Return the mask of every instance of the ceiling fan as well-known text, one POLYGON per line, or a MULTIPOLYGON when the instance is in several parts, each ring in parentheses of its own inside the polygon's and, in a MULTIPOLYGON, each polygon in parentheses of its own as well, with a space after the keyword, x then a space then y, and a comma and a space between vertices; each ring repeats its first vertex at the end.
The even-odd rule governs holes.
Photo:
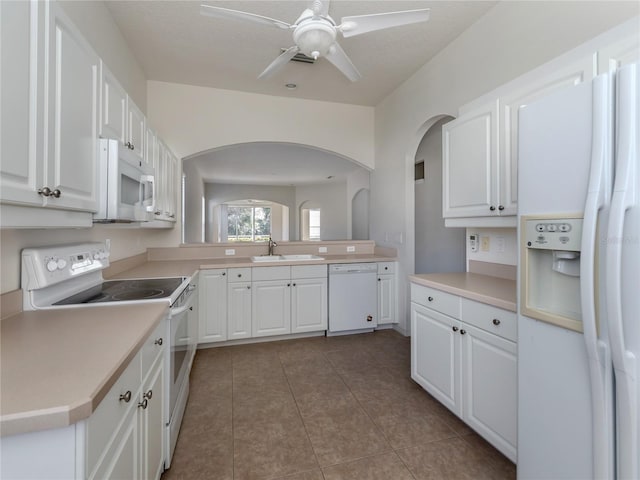
POLYGON ((311 0, 308 6, 293 24, 248 12, 239 11, 203 4, 201 6, 201 14, 214 17, 237 19, 293 31, 293 40, 295 45, 288 48, 279 56, 260 74, 258 78, 268 78, 281 68, 297 54, 301 53, 316 60, 321 57, 325 58, 354 83, 362 76, 336 40, 339 32, 346 38, 378 30, 427 21, 429 17, 429 9, 423 9, 343 17, 338 25, 328 14, 330 0, 311 0))

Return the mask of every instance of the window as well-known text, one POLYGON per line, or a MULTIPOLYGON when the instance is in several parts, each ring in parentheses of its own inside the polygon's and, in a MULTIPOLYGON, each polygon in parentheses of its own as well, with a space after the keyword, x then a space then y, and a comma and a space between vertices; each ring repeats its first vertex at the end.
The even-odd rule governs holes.
POLYGON ((321 240, 320 231, 320 208, 302 208, 302 241, 313 240, 321 240))
POLYGON ((267 241, 271 235, 271 207, 230 206, 227 207, 227 221, 228 219, 227 240, 230 242, 242 242, 267 241))

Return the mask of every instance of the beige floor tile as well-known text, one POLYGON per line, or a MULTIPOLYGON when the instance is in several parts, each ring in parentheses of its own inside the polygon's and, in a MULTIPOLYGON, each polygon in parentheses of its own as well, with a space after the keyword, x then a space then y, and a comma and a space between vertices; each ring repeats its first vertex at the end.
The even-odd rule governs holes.
POLYGON ((284 477, 275 478, 272 480, 324 480, 324 478, 321 469, 317 469, 309 471, 298 473, 292 475, 288 475, 284 477))
POLYGON ((390 447, 381 432, 366 414, 359 406, 344 406, 328 405, 324 412, 302 418, 320 465, 326 466, 389 451, 390 447))
POLYGON ((361 459, 328 467, 323 468, 324 480, 411 480, 414 478, 399 458, 394 452, 361 459))
POLYGON ((510 479, 516 477, 504 477, 496 467, 494 459, 483 454, 461 438, 457 437, 441 441, 421 445, 396 451, 417 480, 437 480, 453 478, 457 479, 482 480, 510 479))
POLYGON ((456 433, 441 420, 436 417, 423 415, 424 416, 417 416, 398 422, 377 424, 394 450, 410 447, 417 445, 454 437, 458 437, 456 433))

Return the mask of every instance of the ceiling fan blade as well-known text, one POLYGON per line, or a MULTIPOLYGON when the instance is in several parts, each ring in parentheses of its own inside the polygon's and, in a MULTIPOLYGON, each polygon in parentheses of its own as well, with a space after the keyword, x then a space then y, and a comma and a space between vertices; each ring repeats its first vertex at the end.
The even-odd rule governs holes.
POLYGON ((310 0, 308 5, 308 9, 312 10, 315 15, 325 17, 328 15, 330 0, 310 0))
POLYGON ((383 13, 366 15, 351 16, 343 17, 339 28, 345 38, 379 30, 416 23, 428 21, 430 16, 430 9, 415 10, 383 13))
POLYGON ((201 4, 200 14, 218 18, 233 19, 268 25, 287 30, 293 27, 289 24, 279 20, 251 13, 207 5, 201 4))
POLYGON ((344 51, 336 41, 331 47, 325 58, 330 62, 347 77, 350 81, 355 82, 361 79, 361 75, 344 51))
POLYGON ((300 50, 297 46, 292 46, 280 55, 258 76, 258 79, 264 79, 268 78, 274 74, 278 70, 291 60, 300 50))

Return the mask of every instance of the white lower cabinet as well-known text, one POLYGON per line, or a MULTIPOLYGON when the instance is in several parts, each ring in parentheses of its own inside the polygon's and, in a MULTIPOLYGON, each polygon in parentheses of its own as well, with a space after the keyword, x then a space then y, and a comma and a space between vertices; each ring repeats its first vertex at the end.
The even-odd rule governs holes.
POLYGON ((252 317, 252 287, 251 282, 231 282, 231 276, 227 291, 228 329, 228 340, 247 338, 251 337, 252 333, 251 323, 252 317))
POLYGON ((199 328, 198 343, 207 343, 227 340, 227 269, 201 270, 200 275, 199 300, 199 328))
POLYGON ((253 268, 252 301, 252 337, 288 334, 291 332, 291 266, 278 266, 276 267, 267 267, 253 268))
POLYGON ((396 266, 396 262, 378 262, 378 289, 377 293, 378 303, 378 325, 385 324, 398 323, 397 304, 397 293, 396 266))
POLYGON ((507 311, 416 284, 411 284, 411 374, 413 379, 512 461, 516 462, 517 377, 516 314, 507 311))
POLYGON ((164 390, 164 363, 165 359, 167 319, 163 319, 107 393, 90 417, 69 426, 4 437, 0 439, 3 460, 0 464, 0 478, 28 478, 32 480, 71 479, 158 480, 164 469, 164 441, 165 429, 163 412, 166 406, 164 390))
POLYGON ((328 296, 327 267, 323 265, 317 266, 292 266, 291 321, 291 333, 298 333, 327 330, 328 326, 328 296))

